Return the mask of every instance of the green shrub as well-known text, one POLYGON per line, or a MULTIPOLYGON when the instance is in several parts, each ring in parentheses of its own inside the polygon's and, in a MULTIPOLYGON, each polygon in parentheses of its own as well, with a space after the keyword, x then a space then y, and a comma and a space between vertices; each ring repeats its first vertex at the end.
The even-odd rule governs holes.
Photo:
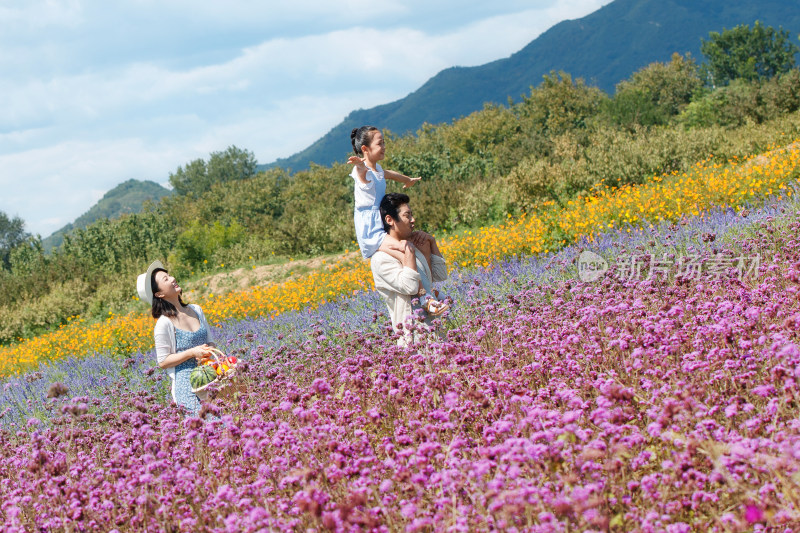
POLYGON ((255 262, 263 263, 274 259, 278 249, 277 243, 269 237, 265 237, 261 235, 248 235, 245 239, 228 247, 218 249, 213 255, 212 259, 214 264, 237 265, 244 265, 251 264, 255 262))
POLYGON ((552 139, 567 132, 589 129, 608 97, 599 89, 588 86, 579 78, 574 80, 569 74, 562 72, 551 72, 550 75, 545 75, 542 83, 531 91, 530 96, 524 98, 518 107, 520 119, 524 122, 523 131, 537 130, 552 139))
POLYGON ((89 283, 79 280, 70 281, 54 285, 45 296, 29 301, 20 302, 14 305, 0 307, 0 343, 8 343, 20 338, 36 335, 55 325, 65 323, 69 317, 84 313, 91 299, 92 289, 89 283))
POLYGON ((681 112, 701 90, 703 83, 694 60, 688 55, 673 54, 671 61, 667 63, 655 62, 634 73, 630 80, 621 81, 617 86, 615 94, 605 107, 605 112, 614 123, 630 128, 635 126, 664 125, 681 112))
POLYGON ((340 250, 354 238, 353 213, 354 200, 353 191, 353 182, 349 175, 351 167, 345 164, 336 164, 331 167, 313 166, 309 171, 297 173, 282 190, 280 199, 283 204, 283 212, 269 236, 277 243, 279 253, 288 255, 305 254, 313 255, 340 250))
POLYGON ((226 226, 217 221, 210 224, 203 224, 199 221, 193 221, 188 228, 179 235, 175 248, 175 256, 181 265, 189 268, 201 270, 208 267, 208 262, 218 250, 227 248, 241 241, 245 235, 245 228, 236 222, 226 226))
POLYGON ((250 178, 256 174, 256 168, 257 164, 253 153, 246 150, 242 150, 234 146, 230 146, 223 152, 215 152, 210 155, 208 162, 201 159, 194 160, 183 167, 179 166, 175 173, 170 174, 169 181, 179 195, 200 195, 216 184, 237 180, 242 180, 250 178))
POLYGON ((728 86, 719 88, 706 94, 689 104, 676 120, 688 128, 706 127, 714 125, 732 127, 737 127, 749 123, 763 123, 800 109, 800 71, 795 69, 765 81, 749 81, 741 79, 734 80, 728 86))

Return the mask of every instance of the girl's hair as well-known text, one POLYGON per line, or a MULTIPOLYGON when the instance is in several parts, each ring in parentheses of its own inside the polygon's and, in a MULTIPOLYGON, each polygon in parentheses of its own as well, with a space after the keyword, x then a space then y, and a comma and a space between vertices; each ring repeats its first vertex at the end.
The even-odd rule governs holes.
POLYGON ((365 145, 369 146, 372 140, 374 133, 380 130, 377 127, 366 125, 359 128, 354 128, 351 132, 351 141, 355 154, 359 156, 364 156, 361 147, 365 145))
MULTIPOLYGON (((155 293, 158 292, 158 285, 155 279, 156 274, 161 271, 168 272, 163 269, 156 269, 152 272, 150 281, 151 286, 154 290, 151 312, 154 319, 157 319, 161 316, 173 317, 177 316, 177 309, 169 302, 156 296, 155 293)), ((181 305, 186 306, 186 304, 180 296, 179 299, 181 305)))

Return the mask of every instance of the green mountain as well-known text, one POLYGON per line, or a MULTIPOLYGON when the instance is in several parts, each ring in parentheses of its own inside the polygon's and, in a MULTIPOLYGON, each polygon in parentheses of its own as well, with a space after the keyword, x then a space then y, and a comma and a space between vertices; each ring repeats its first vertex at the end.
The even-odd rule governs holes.
POLYGON ((110 190, 93 206, 72 223, 66 225, 43 240, 43 247, 47 252, 62 245, 64 235, 76 229, 83 229, 96 220, 103 218, 114 219, 124 214, 140 212, 146 200, 155 201, 171 193, 171 191, 152 181, 142 181, 130 179, 110 190))
POLYGON ((796 37, 800 31, 800 2, 792 0, 617 0, 580 19, 562 22, 554 26, 512 56, 476 67, 454 67, 441 71, 416 91, 402 99, 372 108, 353 111, 340 124, 303 151, 260 168, 279 166, 297 171, 308 168, 310 162, 326 165, 344 160, 351 151, 349 135, 352 128, 365 124, 371 124, 398 134, 416 131, 424 122, 435 124, 450 121, 478 110, 487 102, 506 104, 510 98, 517 102, 542 80, 542 76, 554 70, 562 70, 610 93, 619 81, 626 79, 637 70, 653 62, 668 61, 673 53, 691 53, 694 58, 701 59, 700 49, 701 39, 707 39, 710 32, 745 24, 751 25, 757 20, 768 26, 781 27, 796 37))

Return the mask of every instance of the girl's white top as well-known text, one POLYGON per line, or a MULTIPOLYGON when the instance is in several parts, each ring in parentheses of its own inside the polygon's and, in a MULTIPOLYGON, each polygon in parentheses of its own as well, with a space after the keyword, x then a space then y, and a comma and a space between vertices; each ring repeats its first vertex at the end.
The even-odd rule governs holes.
POLYGON ((376 163, 376 170, 367 168, 365 179, 370 183, 363 184, 358 178, 355 166, 350 174, 353 179, 355 183, 354 192, 356 209, 361 208, 378 207, 386 189, 384 171, 380 165, 376 163), (380 197, 377 196, 380 192, 380 197))
MULTIPOLYGON (((156 354, 157 360, 159 364, 169 355, 177 352, 177 347, 175 327, 168 317, 162 315, 157 321, 154 330, 154 335, 156 354)), ((189 304, 188 307, 195 311, 202 326, 206 327, 207 335, 207 343, 213 343, 212 334, 201 308, 195 304, 189 304)), ((174 400, 175 398, 175 367, 164 369, 171 380, 171 393, 174 400)))

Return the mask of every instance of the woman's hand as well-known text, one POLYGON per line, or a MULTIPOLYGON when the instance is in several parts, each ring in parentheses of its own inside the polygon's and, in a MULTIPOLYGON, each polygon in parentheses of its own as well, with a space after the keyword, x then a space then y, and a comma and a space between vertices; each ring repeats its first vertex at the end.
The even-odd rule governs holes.
POLYGON ((201 362, 205 357, 211 353, 211 347, 207 344, 202 344, 191 349, 192 357, 194 357, 197 362, 201 362))

